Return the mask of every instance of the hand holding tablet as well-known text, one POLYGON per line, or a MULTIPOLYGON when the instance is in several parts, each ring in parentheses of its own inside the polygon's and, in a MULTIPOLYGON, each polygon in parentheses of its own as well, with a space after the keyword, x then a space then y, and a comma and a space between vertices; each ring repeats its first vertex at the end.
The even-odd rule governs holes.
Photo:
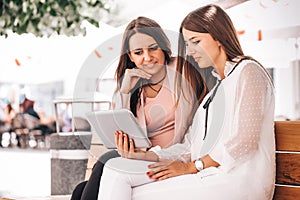
POLYGON ((116 149, 115 138, 115 132, 120 130, 127 134, 131 138, 134 140, 135 147, 140 148, 146 148, 151 147, 151 143, 147 136, 137 122, 133 114, 127 109, 121 109, 117 110, 110 110, 90 112, 86 114, 88 120, 91 125, 99 136, 103 143, 106 148, 111 149, 116 149))

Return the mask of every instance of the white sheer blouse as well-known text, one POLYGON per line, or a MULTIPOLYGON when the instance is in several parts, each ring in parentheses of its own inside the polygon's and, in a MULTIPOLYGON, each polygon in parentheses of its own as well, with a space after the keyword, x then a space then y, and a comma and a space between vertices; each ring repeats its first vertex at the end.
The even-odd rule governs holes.
POLYGON ((190 133, 186 135, 184 144, 175 144, 169 148, 155 151, 161 159, 178 159, 188 161, 196 159, 208 154, 213 159, 221 165, 216 170, 206 169, 198 173, 220 173, 236 182, 245 185, 245 191, 239 191, 244 192, 249 199, 259 199, 263 196, 267 199, 271 199, 274 190, 275 172, 275 150, 274 127, 274 90, 272 82, 265 69, 253 61, 249 60, 242 61, 233 71, 235 63, 227 62, 225 69, 225 76, 212 102, 209 107, 208 116, 208 126, 207 135, 203 141, 204 135, 205 111, 203 106, 210 94, 204 99, 197 112, 194 118, 190 133), (231 71, 231 75, 227 76, 231 71))

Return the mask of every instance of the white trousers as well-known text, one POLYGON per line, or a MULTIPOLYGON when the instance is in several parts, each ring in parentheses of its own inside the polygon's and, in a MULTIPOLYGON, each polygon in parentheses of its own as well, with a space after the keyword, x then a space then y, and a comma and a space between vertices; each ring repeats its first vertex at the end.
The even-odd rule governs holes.
POLYGON ((106 164, 102 175, 99 192, 98 200, 166 200, 177 200, 226 199, 234 200, 235 199, 248 199, 247 196, 238 193, 240 185, 230 181, 226 178, 222 178, 222 174, 216 173, 217 169, 213 169, 215 172, 209 171, 206 175, 203 173, 184 175, 167 179, 163 181, 156 181, 149 179, 145 172, 149 171, 148 166, 151 162, 119 158, 115 158, 109 160, 106 164))

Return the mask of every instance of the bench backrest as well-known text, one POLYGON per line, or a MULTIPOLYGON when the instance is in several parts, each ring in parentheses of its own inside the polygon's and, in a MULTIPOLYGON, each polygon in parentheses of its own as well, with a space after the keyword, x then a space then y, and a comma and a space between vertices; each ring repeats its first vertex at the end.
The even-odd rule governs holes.
POLYGON ((276 121, 275 124, 276 151, 276 182, 275 193, 273 199, 276 200, 291 200, 300 199, 300 121, 276 121))

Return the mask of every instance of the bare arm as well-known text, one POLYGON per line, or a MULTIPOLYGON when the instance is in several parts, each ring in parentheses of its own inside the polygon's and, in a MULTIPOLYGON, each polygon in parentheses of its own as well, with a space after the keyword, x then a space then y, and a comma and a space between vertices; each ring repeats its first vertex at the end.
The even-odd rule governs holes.
MULTIPOLYGON (((151 170, 147 172, 148 177, 152 179, 154 179, 158 181, 173 177, 182 175, 187 174, 193 174, 198 172, 198 171, 195 167, 195 163, 193 162, 194 161, 185 163, 186 162, 175 160, 177 161, 173 161, 167 160, 169 161, 163 161, 159 162, 149 165, 149 167, 151 170)), ((219 163, 216 162, 208 155, 203 156, 201 159, 204 165, 204 169, 210 167, 218 167, 219 163)))
POLYGON ((201 159, 204 165, 204 169, 210 167, 216 167, 220 166, 220 164, 213 160, 209 155, 206 155, 201 158, 201 159))

